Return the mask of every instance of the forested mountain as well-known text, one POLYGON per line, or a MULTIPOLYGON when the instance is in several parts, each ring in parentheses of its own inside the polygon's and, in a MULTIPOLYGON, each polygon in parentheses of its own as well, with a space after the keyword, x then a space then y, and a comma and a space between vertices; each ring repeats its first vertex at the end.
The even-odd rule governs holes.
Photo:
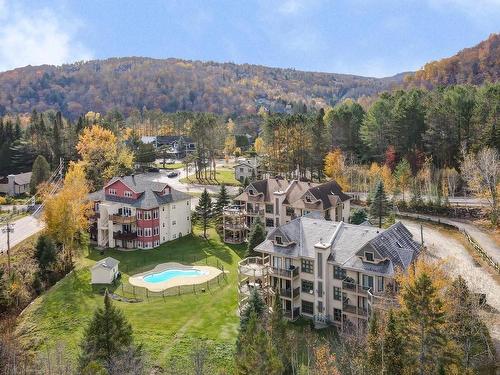
POLYGON ((455 55, 451 57, 427 63, 424 67, 413 75, 407 75, 406 80, 409 85, 430 88, 440 85, 471 84, 477 85, 487 82, 497 82, 500 78, 500 34, 491 34, 488 39, 471 48, 466 48, 455 55))
POLYGON ((208 112, 227 115, 255 114, 260 106, 279 112, 287 111, 287 103, 304 103, 309 107, 332 105, 344 98, 358 98, 364 95, 370 96, 402 83, 402 75, 381 79, 339 74, 305 72, 292 69, 271 68, 257 65, 192 61, 173 59, 164 60, 135 57, 127 57, 76 63, 62 66, 30 66, 0 73, 0 115, 7 113, 29 113, 34 109, 40 112, 50 109, 62 112, 65 116, 74 119, 79 115, 88 111, 105 113, 112 109, 117 109, 127 116, 135 110, 150 109, 159 109, 165 112, 187 111, 208 112))

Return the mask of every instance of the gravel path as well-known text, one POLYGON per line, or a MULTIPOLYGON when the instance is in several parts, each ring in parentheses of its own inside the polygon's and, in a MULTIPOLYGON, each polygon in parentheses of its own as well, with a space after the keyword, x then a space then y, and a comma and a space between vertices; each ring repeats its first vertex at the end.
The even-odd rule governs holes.
MULTIPOLYGON (((447 236, 444 230, 439 230, 434 226, 423 224, 424 228, 424 244, 427 246, 430 256, 439 259, 445 259, 452 273, 457 275, 460 274, 466 280, 473 291, 486 294, 488 304, 492 307, 498 311, 488 316, 490 332, 495 341, 495 346, 500 354, 500 285, 498 281, 475 261, 461 242, 453 236, 447 236)), ((420 223, 408 220, 401 220, 413 235, 415 239, 420 240, 420 223)))

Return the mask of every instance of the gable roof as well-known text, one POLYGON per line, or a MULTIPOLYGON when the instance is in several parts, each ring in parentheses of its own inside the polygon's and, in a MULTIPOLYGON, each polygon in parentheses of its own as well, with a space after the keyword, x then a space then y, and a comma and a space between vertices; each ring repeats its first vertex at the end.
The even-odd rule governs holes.
POLYGON ((121 262, 111 257, 107 257, 97 262, 96 263, 92 268, 92 270, 94 269, 101 268, 105 268, 110 269, 114 267, 120 263, 121 262))
POLYGON ((133 207, 144 209, 151 209, 168 203, 190 199, 190 195, 174 189, 170 187, 170 194, 162 195, 159 194, 168 184, 164 182, 155 181, 146 175, 138 174, 139 175, 122 176, 112 178, 105 186, 105 187, 109 186, 118 181, 120 181, 136 192, 141 194, 138 199, 106 195, 105 192, 105 188, 102 189, 89 195, 89 199, 96 201, 106 201, 117 202, 131 205, 133 207))
POLYGON ((156 138, 156 142, 160 144, 171 144, 175 142, 178 142, 181 138, 183 142, 188 143, 193 143, 193 141, 191 137, 180 135, 173 135, 169 136, 157 136, 156 138))
POLYGON ((412 239, 412 235, 402 223, 398 222, 386 230, 372 227, 334 222, 312 217, 303 216, 293 220, 271 231, 266 240, 256 247, 256 251, 275 254, 290 257, 298 257, 315 258, 314 246, 319 244, 330 251, 328 261, 338 264, 345 268, 368 271, 388 275, 393 275, 396 269, 406 269, 418 255, 420 251, 420 245, 412 239), (382 260, 378 263, 366 262, 361 258, 366 249, 377 252, 382 260), (276 233, 284 234, 291 243, 287 246, 274 245, 273 239, 276 233), (401 248, 397 243, 402 244, 401 248))

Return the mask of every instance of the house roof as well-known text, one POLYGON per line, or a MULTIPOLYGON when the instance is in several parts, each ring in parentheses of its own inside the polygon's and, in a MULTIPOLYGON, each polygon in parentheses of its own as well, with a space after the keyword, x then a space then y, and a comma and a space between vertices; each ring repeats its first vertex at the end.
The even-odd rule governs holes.
POLYGON ((259 164, 258 160, 252 159, 246 159, 234 165, 234 168, 236 168, 243 165, 253 168, 255 168, 259 167, 260 163, 259 164))
POLYGON ((0 184, 7 184, 8 182, 8 177, 13 176, 14 176, 14 183, 18 185, 24 185, 29 184, 31 180, 32 172, 24 172, 26 173, 22 173, 15 175, 11 175, 0 177, 0 184))
POLYGON ((118 181, 120 181, 136 192, 140 194, 138 199, 106 195, 104 189, 98 191, 90 194, 89 198, 94 201, 107 201, 127 204, 133 207, 144 209, 150 209, 169 203, 190 199, 190 195, 180 191, 170 188, 170 194, 163 195, 159 194, 168 184, 164 182, 153 181, 145 175, 138 175, 122 176, 113 178, 105 185, 108 186, 118 181))
POLYGON ((118 265, 120 262, 117 260, 111 257, 107 257, 97 262, 96 263, 92 268, 92 270, 99 268, 102 268, 111 269, 118 265))
POLYGON ((193 143, 193 139, 189 137, 180 135, 174 135, 172 136, 157 136, 156 139, 157 143, 162 144, 171 144, 175 142, 178 142, 182 137, 182 140, 186 143, 193 143))
POLYGON ((275 229, 268 234, 267 239, 256 247, 256 251, 275 254, 290 257, 303 258, 315 258, 315 245, 330 249, 328 261, 341 265, 342 267, 373 272, 381 274, 392 275, 397 268, 406 269, 419 253, 420 245, 412 239, 412 235, 402 223, 397 223, 386 230, 370 227, 323 220, 318 218, 304 216, 293 220, 275 229), (362 259, 364 250, 374 248, 382 258, 379 263, 366 262, 362 259), (282 235, 285 239, 286 246, 276 245, 273 241, 276 235, 282 235))

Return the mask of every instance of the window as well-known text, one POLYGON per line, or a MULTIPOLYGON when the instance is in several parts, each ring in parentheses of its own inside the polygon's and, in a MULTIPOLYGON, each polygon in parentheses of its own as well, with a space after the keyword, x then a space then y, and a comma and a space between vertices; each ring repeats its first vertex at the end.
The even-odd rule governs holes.
POLYGON ((176 207, 175 203, 173 206, 172 204, 172 209, 175 209, 176 207))
POLYGON ((152 235, 152 228, 144 228, 144 236, 147 237, 151 237, 152 235))
POLYGON ((243 173, 244 172, 244 168, 240 167, 240 172, 243 173))
POLYGON ((334 266, 334 279, 342 280, 345 279, 346 275, 346 271, 340 267, 336 266, 334 266))
POLYGON ((323 254, 320 252, 318 252, 317 257, 318 266, 317 267, 317 274, 318 278, 322 279, 323 277, 322 271, 323 269, 323 259, 322 261, 323 254))
POLYGON ((336 300, 340 301, 341 299, 341 288, 339 287, 334 287, 333 290, 333 296, 334 300, 336 300))
POLYGON ((276 217, 275 222, 275 226, 278 227, 279 225, 279 219, 280 218, 276 217))
POLYGON ((153 230, 153 235, 159 235, 159 227, 154 227, 153 230))
POLYGON ((305 198, 306 202, 309 202, 307 203, 311 202, 311 197, 308 195, 306 195, 305 198))
POLYGON ((145 211, 144 210, 143 215, 144 220, 151 220, 151 211, 145 211))
POLYGON ((137 209, 136 215, 138 220, 142 220, 143 216, 143 215, 142 211, 138 210, 137 209))
POLYGON ((383 292, 384 290, 384 277, 382 276, 378 276, 377 279, 377 284, 378 292, 383 292))
POLYGON ((301 262, 301 272, 308 273, 313 273, 313 261, 311 260, 302 259, 301 262))
POLYGON ((132 216, 132 211, 130 207, 124 207, 122 210, 123 217, 124 216, 132 216))
POLYGON ((314 303, 312 302, 302 300, 302 306, 301 310, 303 314, 307 314, 312 315, 314 314, 314 303))
POLYGON ((187 204, 188 207, 190 205, 190 201, 188 199, 187 204))
POLYGON ((294 212, 294 208, 292 207, 287 206, 286 209, 286 216, 293 216, 295 211, 294 212))
POLYGON ((342 318, 342 313, 341 309, 338 309, 334 308, 334 321, 336 321, 340 322, 342 318))
POLYGON ((323 311, 323 303, 322 301, 318 301, 318 313, 320 313, 320 315, 323 311))
POLYGON ((310 294, 313 294, 314 292, 314 283, 311 281, 306 280, 302 280, 301 283, 301 288, 302 292, 310 294))
POLYGON ((172 221, 172 225, 176 225, 176 221, 174 221, 176 220, 172 221))
POLYGON ((165 227, 165 223, 163 223, 163 227, 165 227))
POLYGON ((279 269, 281 269, 281 259, 283 258, 279 257, 273 256, 273 267, 279 269))
POLYGON ((116 189, 109 189, 108 191, 109 195, 116 195, 116 189))
POLYGON ((162 211, 164 212, 165 211, 165 207, 162 207, 162 211))
POLYGON ((274 220, 271 218, 266 218, 266 227, 273 227, 274 225, 274 220))
POLYGON ((374 283, 373 276, 366 275, 362 275, 362 284, 364 289, 373 289, 374 283))
POLYGON ((159 246, 159 240, 156 240, 154 243, 155 248, 156 247, 159 246))
POLYGON ((124 191, 124 197, 126 197, 131 198, 132 196, 132 192, 130 191, 124 191))
POLYGON ((249 193, 250 195, 254 195, 254 190, 253 189, 249 189, 249 193))
POLYGON ((374 262, 374 254, 371 252, 365 252, 365 256, 366 260, 370 262, 374 262))
POLYGON ((317 293, 318 297, 322 297, 323 295, 323 283, 320 281, 318 281, 318 288, 317 293))
POLYGON ((188 221, 190 221, 190 217, 188 215, 187 220, 188 221))
POLYGON ((143 236, 143 230, 142 228, 138 228, 137 231, 137 235, 139 236, 143 236))
POLYGON ((274 210, 273 209, 273 205, 271 204, 267 204, 266 203, 265 208, 266 213, 268 213, 272 214, 274 210))
POLYGON ((275 239, 276 244, 281 245, 283 244, 282 239, 282 237, 280 236, 276 236, 275 239))
POLYGON ((158 217, 158 210, 153 210, 153 219, 157 219, 158 217))

